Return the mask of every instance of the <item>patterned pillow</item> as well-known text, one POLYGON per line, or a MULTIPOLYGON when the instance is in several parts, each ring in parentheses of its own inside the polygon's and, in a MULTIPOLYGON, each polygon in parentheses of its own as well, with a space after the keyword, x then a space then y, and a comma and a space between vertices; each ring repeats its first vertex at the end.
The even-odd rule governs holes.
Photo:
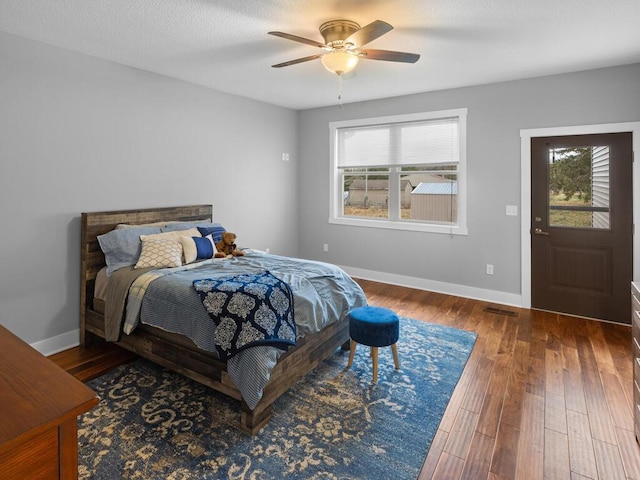
POLYGON ((142 239, 142 251, 139 259, 134 268, 159 268, 178 267, 182 265, 182 254, 183 250, 182 245, 177 238, 167 238, 163 239, 142 239))

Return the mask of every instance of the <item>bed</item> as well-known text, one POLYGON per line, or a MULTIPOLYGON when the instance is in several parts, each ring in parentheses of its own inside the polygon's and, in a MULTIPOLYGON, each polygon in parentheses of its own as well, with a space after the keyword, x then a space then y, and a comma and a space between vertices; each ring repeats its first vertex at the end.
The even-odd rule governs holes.
POLYGON ((80 326, 81 346, 88 346, 96 342, 113 341, 124 348, 197 381, 240 401, 240 428, 248 434, 254 435, 270 421, 274 402, 302 377, 339 348, 348 346, 349 336, 346 314, 349 309, 366 304, 364 294, 357 284, 338 268, 321 262, 309 262, 270 255, 248 249, 245 256, 208 260, 177 268, 163 269, 144 269, 139 273, 133 272, 133 267, 122 268, 110 274, 105 295, 103 284, 107 263, 99 241, 120 225, 148 225, 172 222, 190 223, 212 222, 212 205, 192 205, 176 207, 85 213, 81 214, 81 261, 80 326), (269 345, 247 348, 227 360, 207 342, 206 337, 191 334, 209 313, 202 303, 197 304, 198 293, 192 288, 182 294, 191 303, 182 310, 173 307, 153 316, 152 297, 166 297, 167 293, 161 290, 170 281, 182 282, 182 290, 188 285, 196 286, 199 282, 216 280, 218 275, 264 275, 265 270, 291 288, 297 332, 295 345, 286 347, 269 345), (267 378, 259 388, 259 396, 249 393, 242 377, 251 377, 246 372, 263 351, 267 354, 269 367, 267 378), (322 305, 323 300, 308 300, 302 292, 318 290, 336 290, 337 304, 322 305), (154 280, 143 282, 149 289, 132 317, 131 310, 138 300, 129 287, 144 279, 147 274, 154 280), (115 308, 125 285, 128 295, 123 301, 129 311, 115 308), (313 278, 298 280, 298 270, 319 271, 313 278), (309 282, 325 282, 324 277, 333 278, 332 282, 314 287, 309 282), (158 317, 166 317, 167 324, 155 322, 158 317), (336 289, 336 277, 342 286, 336 289), (168 314, 169 310, 175 310, 173 317, 168 314))

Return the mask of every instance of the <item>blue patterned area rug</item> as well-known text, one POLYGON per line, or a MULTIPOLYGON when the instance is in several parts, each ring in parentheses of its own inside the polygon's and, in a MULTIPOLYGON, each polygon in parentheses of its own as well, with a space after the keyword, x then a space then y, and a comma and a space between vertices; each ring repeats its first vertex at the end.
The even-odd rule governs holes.
POLYGON ((324 479, 345 480, 368 479, 416 479, 441 419, 475 342, 476 334, 402 317, 398 347, 401 369, 395 371, 390 348, 380 348, 378 385, 371 385, 372 369, 368 348, 359 347, 352 368, 345 370, 349 352, 337 353, 300 381, 275 403, 272 421, 256 436, 251 437, 239 432, 239 403, 186 378, 141 359, 87 383, 101 398, 100 404, 80 418, 78 430, 80 479, 223 479, 246 480, 285 479, 324 479))

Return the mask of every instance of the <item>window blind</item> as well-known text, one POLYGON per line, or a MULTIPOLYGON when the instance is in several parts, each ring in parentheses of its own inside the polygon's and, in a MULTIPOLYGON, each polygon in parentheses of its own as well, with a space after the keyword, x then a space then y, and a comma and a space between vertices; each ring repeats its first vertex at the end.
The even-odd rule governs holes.
POLYGON ((458 117, 413 122, 338 128, 336 132, 337 139, 337 168, 387 167, 432 164, 450 164, 459 162, 459 132, 458 117))

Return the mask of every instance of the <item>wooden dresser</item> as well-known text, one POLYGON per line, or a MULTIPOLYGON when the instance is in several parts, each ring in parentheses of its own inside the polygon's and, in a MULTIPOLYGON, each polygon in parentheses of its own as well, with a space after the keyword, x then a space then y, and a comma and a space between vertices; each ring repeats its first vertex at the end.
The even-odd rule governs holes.
POLYGON ((633 368, 634 386, 634 428, 636 439, 640 444, 640 284, 632 282, 631 286, 632 294, 632 316, 631 320, 632 326, 633 350, 633 358, 634 364, 633 368))
POLYGON ((97 404, 98 400, 94 392, 0 325, 0 480, 37 479, 77 479, 78 469, 77 417, 97 404))

